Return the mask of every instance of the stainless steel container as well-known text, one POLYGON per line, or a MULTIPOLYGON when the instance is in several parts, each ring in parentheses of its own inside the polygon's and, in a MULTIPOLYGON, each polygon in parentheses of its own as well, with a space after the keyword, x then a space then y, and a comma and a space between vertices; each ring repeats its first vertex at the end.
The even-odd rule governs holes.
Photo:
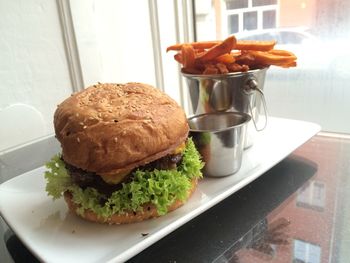
POLYGON ((232 111, 240 112, 248 114, 252 117, 252 121, 248 125, 248 129, 244 144, 244 148, 248 148, 253 144, 257 131, 265 128, 267 121, 267 111, 263 91, 264 84, 267 68, 263 68, 246 72, 240 72, 221 75, 199 75, 183 74, 187 83, 187 91, 189 95, 189 116, 206 113, 232 111), (264 107, 264 117, 261 122, 258 117, 261 113, 261 106, 262 102, 264 107))
POLYGON ((248 114, 235 112, 224 112, 220 113, 211 113, 194 116, 189 118, 188 121, 190 128, 190 135, 192 138, 205 163, 203 170, 204 176, 218 177, 227 176, 236 173, 241 167, 244 143, 247 125, 251 118, 248 114))

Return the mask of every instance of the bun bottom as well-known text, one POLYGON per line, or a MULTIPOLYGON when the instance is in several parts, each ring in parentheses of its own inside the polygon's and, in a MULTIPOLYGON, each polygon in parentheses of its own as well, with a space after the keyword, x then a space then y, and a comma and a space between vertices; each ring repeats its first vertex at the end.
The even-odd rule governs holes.
MULTIPOLYGON (((124 224, 140 222, 142 221, 161 216, 157 212, 156 207, 152 204, 147 204, 143 206, 143 210, 135 212, 127 212, 123 214, 115 214, 106 219, 97 216, 97 214, 90 210, 85 210, 83 214, 77 214, 76 211, 79 206, 73 202, 72 198, 72 194, 67 190, 64 194, 64 198, 68 206, 69 210, 73 213, 86 220, 99 223, 110 224, 124 224)), ((191 187, 189 190, 188 198, 184 201, 176 200, 173 204, 168 207, 168 213, 178 208, 184 204, 190 197, 195 190, 197 186, 198 180, 194 178, 191 183, 191 187)))

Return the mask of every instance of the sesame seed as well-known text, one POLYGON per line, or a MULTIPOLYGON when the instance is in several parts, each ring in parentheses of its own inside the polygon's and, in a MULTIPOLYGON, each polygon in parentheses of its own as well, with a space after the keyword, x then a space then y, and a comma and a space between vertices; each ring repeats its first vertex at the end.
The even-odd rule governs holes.
POLYGON ((84 127, 83 125, 83 129, 86 129, 87 128, 86 124, 84 127))
POLYGON ((77 142, 80 143, 80 139, 81 138, 77 137, 77 142))
POLYGON ((117 136, 116 138, 115 136, 114 141, 117 142, 118 140, 117 136))

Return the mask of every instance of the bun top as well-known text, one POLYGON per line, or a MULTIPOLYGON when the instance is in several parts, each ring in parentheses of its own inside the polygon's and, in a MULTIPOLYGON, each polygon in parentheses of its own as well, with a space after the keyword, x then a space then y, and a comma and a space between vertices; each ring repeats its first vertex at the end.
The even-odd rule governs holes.
POLYGON ((72 95, 59 105, 54 115, 54 125, 56 136, 61 143, 63 159, 68 163, 81 169, 103 175, 127 172, 132 169, 160 158, 172 152, 187 138, 189 129, 184 111, 176 102, 164 93, 150 85, 139 83, 127 83, 125 84, 97 84, 72 95))

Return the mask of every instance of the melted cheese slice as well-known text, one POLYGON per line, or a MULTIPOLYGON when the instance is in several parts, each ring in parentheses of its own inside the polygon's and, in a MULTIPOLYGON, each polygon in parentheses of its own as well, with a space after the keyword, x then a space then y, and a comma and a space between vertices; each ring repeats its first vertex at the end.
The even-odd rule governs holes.
POLYGON ((121 173, 114 174, 100 175, 103 180, 107 183, 110 184, 115 184, 113 185, 120 183, 131 171, 132 170, 121 173))
MULTIPOLYGON (((133 170, 130 170, 122 173, 110 174, 100 175, 101 177, 106 183, 110 184, 114 184, 114 185, 119 183, 133 170)), ((185 150, 186 145, 184 141, 183 143, 174 150, 171 154, 178 154, 185 150)))
POLYGON ((183 152, 186 146, 185 142, 184 141, 181 145, 176 148, 172 154, 177 154, 182 152, 182 150, 183 152))

